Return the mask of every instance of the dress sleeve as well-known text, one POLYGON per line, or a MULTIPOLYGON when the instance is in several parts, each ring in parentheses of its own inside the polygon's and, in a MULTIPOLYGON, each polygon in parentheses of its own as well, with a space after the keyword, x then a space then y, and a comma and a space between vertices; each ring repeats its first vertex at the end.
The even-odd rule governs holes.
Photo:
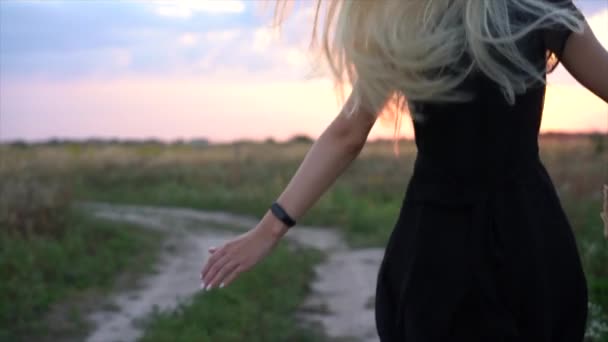
MULTIPOLYGON (((556 56, 558 60, 561 60, 562 55, 567 39, 573 31, 563 24, 555 24, 550 27, 543 29, 542 34, 545 47, 548 50, 556 56)), ((584 19, 583 15, 573 2, 572 0, 548 0, 548 1, 566 9, 572 10, 579 18, 584 19)))

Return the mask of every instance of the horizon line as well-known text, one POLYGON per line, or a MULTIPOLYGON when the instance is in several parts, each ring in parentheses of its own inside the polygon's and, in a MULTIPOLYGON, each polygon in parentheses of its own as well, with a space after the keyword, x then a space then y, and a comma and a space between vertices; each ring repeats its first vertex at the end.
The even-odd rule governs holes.
MULTIPOLYGON (((296 141, 307 141, 314 142, 318 138, 304 133, 296 133, 287 138, 279 139, 272 136, 261 138, 250 138, 246 137, 227 140, 215 140, 202 136, 198 137, 178 138, 142 137, 112 137, 94 136, 77 138, 73 137, 59 137, 55 136, 42 139, 18 139, 2 140, 0 137, 0 145, 15 145, 19 144, 32 145, 66 144, 75 143, 137 143, 141 144, 150 143, 168 145, 178 144, 225 145, 244 143, 274 143, 278 144, 289 143, 296 141)), ((539 138, 544 137, 559 136, 568 137, 604 135, 608 138, 608 129, 604 130, 599 130, 583 130, 579 131, 557 130, 543 131, 539 133, 539 138)), ((367 140, 367 143, 393 141, 394 137, 384 136, 377 136, 367 140)), ((415 136, 399 136, 398 141, 415 141, 415 136)))

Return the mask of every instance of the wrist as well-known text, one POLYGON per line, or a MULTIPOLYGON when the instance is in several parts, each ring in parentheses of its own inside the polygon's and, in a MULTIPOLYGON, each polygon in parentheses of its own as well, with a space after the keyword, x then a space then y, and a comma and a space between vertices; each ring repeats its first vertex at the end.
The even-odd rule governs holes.
POLYGON ((287 227, 291 227, 295 225, 296 221, 290 216, 282 206, 282 205, 277 202, 273 202, 271 206, 270 207, 270 211, 278 220, 283 222, 287 227))
POLYGON ((260 228, 266 232, 270 236, 278 240, 284 235, 285 235, 289 228, 288 226, 276 217, 274 215, 269 209, 264 216, 261 223, 260 228))

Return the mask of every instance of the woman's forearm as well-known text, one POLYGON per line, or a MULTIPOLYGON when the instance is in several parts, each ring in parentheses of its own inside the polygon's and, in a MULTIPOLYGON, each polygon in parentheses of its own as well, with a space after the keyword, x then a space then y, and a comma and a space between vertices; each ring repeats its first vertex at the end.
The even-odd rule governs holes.
MULTIPOLYGON (((330 127, 318 138, 307 153, 294 175, 278 198, 277 201, 291 217, 297 220, 309 210, 315 203, 329 188, 343 171, 347 168, 360 152, 364 142, 354 143, 352 139, 333 133, 330 127)), ((262 219, 261 225, 268 228, 273 235, 280 237, 286 233, 288 228, 268 210, 262 219)))

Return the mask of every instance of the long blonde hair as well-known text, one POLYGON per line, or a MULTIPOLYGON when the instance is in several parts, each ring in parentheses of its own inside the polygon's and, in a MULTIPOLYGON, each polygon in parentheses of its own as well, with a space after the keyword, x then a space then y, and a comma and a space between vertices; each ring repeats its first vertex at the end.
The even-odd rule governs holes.
MULTIPOLYGON (((557 26, 579 32, 583 32, 584 20, 572 7, 566 6, 570 0, 318 0, 314 4, 314 19, 310 47, 319 48, 337 87, 353 86, 354 105, 349 114, 360 112, 388 115, 395 121, 395 135, 397 135, 401 114, 410 113, 408 101, 467 101, 471 95, 458 90, 457 86, 476 68, 499 84, 507 101, 512 104, 516 94, 521 94, 535 81, 545 82, 544 75, 550 62, 555 67, 558 61, 552 53, 547 53, 547 64, 541 66, 533 64, 517 47, 516 41, 533 30, 557 26), (464 54, 469 56, 468 66, 458 64, 464 54)), ((274 22, 280 26, 294 0, 276 0, 274 22)))

